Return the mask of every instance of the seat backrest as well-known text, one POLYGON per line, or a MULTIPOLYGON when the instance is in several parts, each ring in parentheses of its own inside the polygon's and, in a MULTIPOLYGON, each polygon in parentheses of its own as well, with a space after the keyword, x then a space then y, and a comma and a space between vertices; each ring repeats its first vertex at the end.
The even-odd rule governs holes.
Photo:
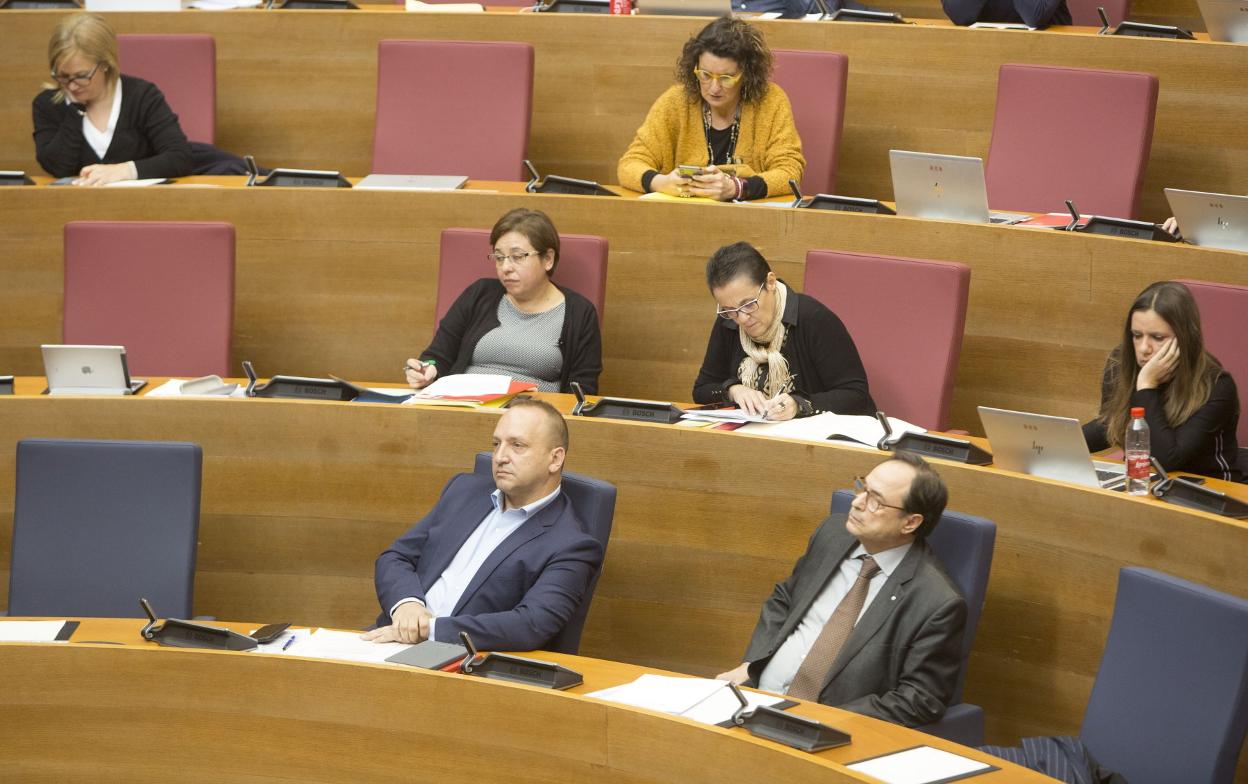
POLYGON ((378 52, 378 82, 372 172, 376 173, 450 175, 465 175, 473 179, 514 181, 526 179, 522 162, 527 156, 533 85, 534 51, 531 44, 508 42, 381 40, 378 52))
POLYGON ((1175 281, 1186 285, 1191 292, 1200 312, 1203 338, 1206 350, 1216 358, 1236 382, 1240 405, 1237 440, 1241 448, 1248 445, 1248 345, 1244 342, 1245 330, 1248 325, 1248 287, 1212 282, 1183 279, 1175 281))
POLYGON ((125 345, 131 374, 173 376, 229 375, 234 293, 234 229, 231 224, 214 222, 135 222, 77 221, 64 225, 64 257, 65 261, 63 339, 68 344, 125 345))
POLYGON ((990 208, 1036 212, 1065 212, 1064 200, 1072 199, 1081 213, 1133 218, 1150 151, 1159 81, 1153 74, 1045 66, 1005 64, 1000 67, 994 123, 985 177, 990 208))
POLYGON ((788 94, 806 162, 801 184, 803 194, 835 193, 836 169, 842 132, 849 58, 842 53, 773 49, 774 60, 773 80, 788 94))
POLYGON ((155 84, 164 95, 168 104, 178 116, 179 124, 189 140, 215 144, 216 83, 215 78, 215 41, 211 35, 201 34, 165 35, 161 34, 117 35, 119 65, 123 73, 139 77, 155 84))
POLYGON ((1248 599, 1225 594, 1195 583, 1148 569, 1129 567, 1120 571, 1111 627, 1081 728, 1081 738, 1097 761, 1136 784, 1195 782, 1230 784, 1248 723, 1248 599))
MULTIPOLYGON (((487 258, 492 251, 489 241, 490 231, 482 229, 450 228, 442 230, 440 248, 436 311, 436 318, 439 323, 456 299, 472 282, 484 277, 496 277, 495 263, 487 258)), ((586 297, 596 307, 600 329, 604 316, 608 245, 607 238, 591 235, 559 234, 560 252, 558 264, 552 277, 553 281, 586 297)))
POLYGON ((843 321, 854 341, 863 362, 874 402, 887 414, 932 429, 946 429, 963 334, 970 277, 969 267, 960 263, 931 261, 814 249, 807 254, 804 292, 822 302, 843 321))
POLYGON ((1097 12, 1097 7, 1103 7, 1110 24, 1116 26, 1129 17, 1130 13, 1130 0, 1065 0, 1072 17, 1072 24, 1078 26, 1093 26, 1100 27, 1102 23, 1097 12))
POLYGON ((200 446, 191 443, 28 439, 17 443, 16 482, 9 602, 9 614, 25 616, 143 617, 138 598, 147 597, 161 617, 191 618, 200 503, 202 454, 200 446))
MULTIPOLYGON (((962 665, 954 695, 949 704, 954 705, 961 702, 969 657, 975 638, 986 595, 995 544, 996 524, 988 519, 946 509, 937 526, 927 537, 927 542, 966 601, 967 617, 962 643, 962 665)), ((838 490, 833 494, 830 510, 832 514, 847 513, 854 497, 849 490, 838 490)))
MULTIPOLYGON (((612 484, 576 473, 565 471, 562 476, 562 489, 568 496, 576 513, 586 527, 586 531, 602 545, 604 552, 604 564, 612 526, 617 492, 616 487, 612 484)), ((547 650, 573 654, 577 653, 583 629, 601 570, 592 579, 581 605, 559 634, 548 643, 547 650)), ((475 458, 474 473, 485 476, 492 476, 490 453, 478 453, 475 458)))

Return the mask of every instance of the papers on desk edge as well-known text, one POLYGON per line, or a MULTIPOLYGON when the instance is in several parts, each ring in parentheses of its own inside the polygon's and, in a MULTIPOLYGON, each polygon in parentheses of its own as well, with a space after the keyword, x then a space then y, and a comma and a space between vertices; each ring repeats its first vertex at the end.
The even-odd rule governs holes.
MULTIPOLYGON (((741 706, 725 680, 645 674, 630 683, 590 693, 586 696, 629 706, 643 708, 712 725, 730 726, 732 717, 741 706)), ((742 690, 751 710, 759 705, 765 705, 784 710, 797 704, 782 697, 746 690, 742 690)))
POLYGON ((928 746, 919 746, 846 764, 846 768, 866 774, 887 784, 943 784, 998 770, 994 765, 928 746))
MULTIPOLYGON (((821 442, 830 440, 852 446, 876 449, 880 440, 884 437, 884 427, 872 416, 837 415, 830 412, 809 417, 792 419, 784 422, 766 423, 750 423, 739 428, 737 432, 821 442)), ((907 432, 926 433, 925 429, 900 419, 888 417, 894 439, 907 432)))
POLYGON ((24 621, 0 619, 0 642, 66 642, 79 626, 79 621, 52 620, 42 621, 24 621))
POLYGON ((404 405, 458 406, 465 407, 500 407, 516 395, 528 391, 536 391, 536 385, 530 382, 516 381, 508 376, 487 374, 456 374, 439 378, 405 401, 404 405))

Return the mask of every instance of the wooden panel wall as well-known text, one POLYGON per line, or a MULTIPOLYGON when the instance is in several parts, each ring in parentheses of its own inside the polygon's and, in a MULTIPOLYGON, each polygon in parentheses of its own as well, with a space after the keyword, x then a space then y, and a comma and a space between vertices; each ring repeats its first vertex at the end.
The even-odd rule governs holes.
MULTIPOLYGON (((537 48, 531 155, 542 170, 614 183, 616 163, 652 101, 670 82, 680 44, 705 23, 703 19, 490 13, 482 15, 421 15, 379 11, 251 13, 114 14, 114 24, 123 33, 207 32, 216 37, 218 64, 218 144, 239 154, 251 152, 264 164, 340 169, 351 175, 370 171, 376 80, 376 42, 384 37, 529 41, 537 48)), ((1161 81, 1153 146, 1140 207, 1142 217, 1159 220, 1168 214, 1161 189, 1179 187, 1226 193, 1248 193, 1248 80, 1248 48, 1237 45, 930 27, 773 21, 761 24, 772 47, 837 51, 849 56, 850 72, 838 189, 848 195, 888 198, 892 192, 886 151, 895 148, 985 156, 988 150, 999 64, 1016 62, 1153 72, 1161 81)), ((36 170, 29 130, 30 102, 45 77, 46 42, 59 12, 6 13, 0 59, 0 143, 0 167, 36 170)))

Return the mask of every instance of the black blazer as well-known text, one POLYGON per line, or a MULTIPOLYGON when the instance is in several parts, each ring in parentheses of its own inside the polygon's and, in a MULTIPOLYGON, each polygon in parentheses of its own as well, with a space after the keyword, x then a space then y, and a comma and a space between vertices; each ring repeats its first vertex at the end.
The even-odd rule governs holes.
POLYGON ((102 163, 113 164, 134 161, 139 179, 180 177, 191 174, 193 165, 191 147, 174 114, 156 86, 144 80, 121 74, 122 100, 114 136, 104 157, 100 159, 86 141, 82 131, 83 116, 66 102, 53 102, 54 90, 45 90, 34 99, 32 108, 36 157, 40 165, 55 178, 77 176, 85 166, 102 163))
MULTIPOLYGON (((961 667, 961 645, 966 619, 966 603, 925 542, 919 539, 914 544, 861 617, 834 662, 819 697, 819 702, 906 726, 919 726, 940 719, 952 698, 961 667)), ((745 656, 752 685, 757 683, 767 663, 798 625, 840 564, 859 542, 845 529, 846 515, 836 514, 825 519, 810 540, 807 552, 798 560, 790 577, 776 586, 763 608, 745 656)))
MULTIPOLYGON (((507 289, 495 278, 482 278, 470 285, 457 299, 441 321, 432 341, 420 356, 421 361, 436 360, 440 375, 461 373, 470 366, 475 347, 483 336, 500 325, 496 311, 507 289)), ((559 387, 561 392, 571 392, 570 381, 577 381, 587 394, 597 394, 599 376, 602 370, 601 340, 596 309, 589 300, 572 290, 558 286, 565 298, 565 315, 558 348, 562 356, 562 367, 559 387)))
MULTIPOLYGON (((869 392, 865 370, 851 336, 841 320, 818 300, 790 289, 782 319, 788 331, 780 353, 787 359, 794 380, 793 395, 810 402, 807 406, 799 403, 803 415, 826 411, 852 415, 873 415, 876 409, 869 392)), ((704 360, 693 388, 693 400, 698 403, 723 402, 731 385, 739 384, 738 369, 746 354, 740 343, 738 323, 716 316, 712 327, 704 360)))

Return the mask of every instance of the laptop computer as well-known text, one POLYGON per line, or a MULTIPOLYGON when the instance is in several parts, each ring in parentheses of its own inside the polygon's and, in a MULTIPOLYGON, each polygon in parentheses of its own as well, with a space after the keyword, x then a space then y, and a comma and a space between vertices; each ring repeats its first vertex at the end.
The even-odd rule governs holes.
POLYGON ((643 15, 717 16, 733 16, 732 0, 637 0, 637 14, 643 15))
POLYGON ((132 395, 147 384, 146 380, 130 379, 124 346, 49 345, 41 345, 49 395, 132 395))
POLYGON ((1183 238, 1195 245, 1238 251, 1248 251, 1248 196, 1239 196, 1166 188, 1165 193, 1183 238))
POLYGON ((1204 21, 1211 40, 1221 42, 1248 43, 1248 0, 1196 0, 1200 13, 1204 21))
POLYGON ((445 191, 461 189, 468 180, 468 176, 450 175, 414 175, 392 174, 370 174, 355 185, 355 189, 376 190, 416 190, 445 191))
POLYGON ((1125 483, 1125 465, 1092 460, 1080 424, 1076 419, 978 406, 978 411, 991 447, 994 467, 1096 488, 1116 489, 1125 483))
POLYGON ((982 159, 975 157, 956 156, 898 150, 889 150, 890 163, 897 213, 902 216, 956 220, 980 223, 1013 224, 1028 218, 1026 214, 989 212, 982 159))

